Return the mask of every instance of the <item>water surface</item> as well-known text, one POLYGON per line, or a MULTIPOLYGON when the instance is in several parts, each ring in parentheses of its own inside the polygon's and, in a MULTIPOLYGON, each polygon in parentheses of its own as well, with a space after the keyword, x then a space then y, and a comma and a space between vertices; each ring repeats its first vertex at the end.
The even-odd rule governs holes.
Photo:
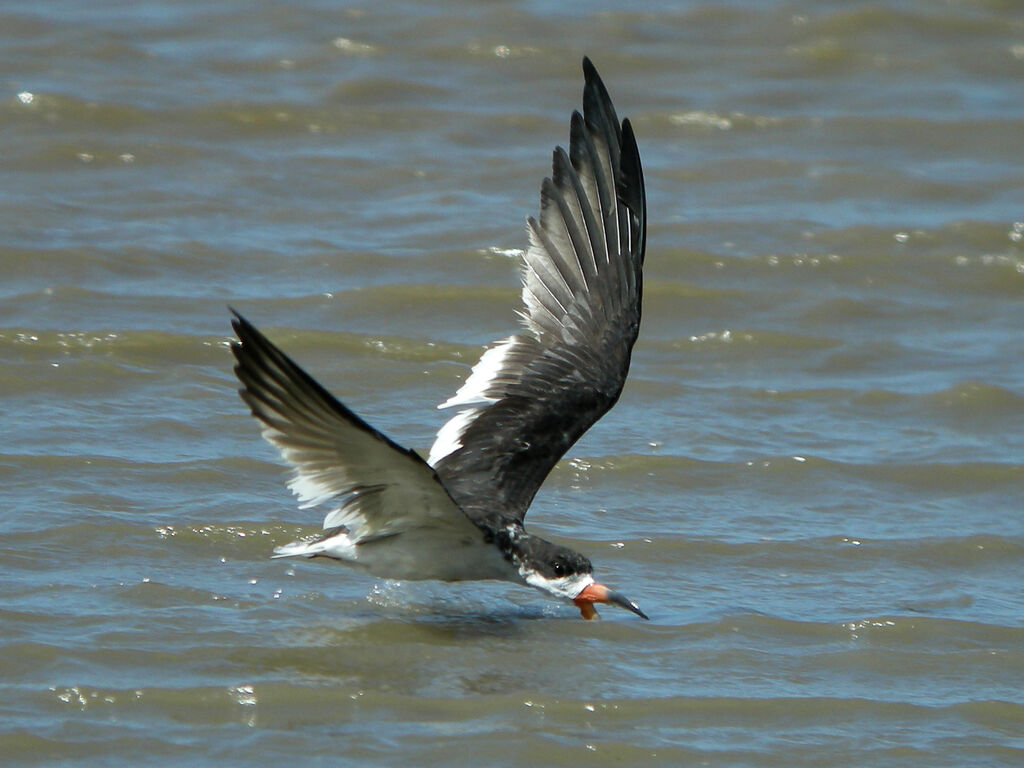
POLYGON ((4 401, 0 523, 0 748, 11 765, 426 765, 1012 766, 1024 759, 1024 336, 1024 154, 1024 16, 1015 2, 647 3, 164 3, 0 5, 0 389, 4 401), (402 443, 425 452, 445 416, 433 408, 456 389, 487 343, 514 331, 523 225, 580 96, 582 54, 595 59, 622 114, 632 117, 646 168, 650 224, 644 325, 622 401, 554 471, 528 518, 533 528, 590 555, 601 578, 639 602, 653 621, 606 609, 603 622, 582 623, 574 609, 515 586, 387 583, 319 562, 269 561, 271 548, 319 525, 315 511, 298 511, 283 484, 285 472, 233 390, 227 304, 236 306, 365 418, 402 443))

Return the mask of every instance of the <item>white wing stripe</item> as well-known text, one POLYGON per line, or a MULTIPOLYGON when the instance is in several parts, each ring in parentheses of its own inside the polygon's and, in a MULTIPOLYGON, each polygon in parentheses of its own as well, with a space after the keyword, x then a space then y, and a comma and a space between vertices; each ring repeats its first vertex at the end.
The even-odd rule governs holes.
POLYGON ((495 402, 499 398, 490 390, 492 383, 503 373, 508 372, 506 362, 516 343, 516 338, 512 336, 500 341, 485 352, 472 369, 471 374, 453 396, 436 407, 441 409, 459 405, 465 405, 495 402))
POLYGON ((430 466, 434 466, 445 457, 462 447, 461 439, 466 430, 472 422, 481 412, 482 408, 467 408, 459 412, 441 427, 431 448, 427 461, 430 466))
POLYGON ((438 406, 439 409, 460 405, 476 406, 461 410, 440 428, 430 451, 427 462, 431 467, 448 455, 462 447, 461 438, 470 425, 485 408, 500 399, 508 383, 519 376, 519 368, 514 357, 518 346, 518 337, 512 336, 500 341, 494 346, 487 350, 473 368, 470 375, 453 397, 438 406))

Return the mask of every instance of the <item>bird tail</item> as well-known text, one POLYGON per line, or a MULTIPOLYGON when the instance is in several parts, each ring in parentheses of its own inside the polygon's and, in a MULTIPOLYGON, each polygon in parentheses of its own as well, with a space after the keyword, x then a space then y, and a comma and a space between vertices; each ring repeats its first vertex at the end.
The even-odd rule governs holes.
POLYGON ((336 559, 352 561, 356 559, 355 542, 350 538, 348 529, 344 526, 338 526, 327 530, 321 534, 311 539, 295 541, 281 546, 275 547, 272 558, 297 557, 309 557, 324 556, 336 559))

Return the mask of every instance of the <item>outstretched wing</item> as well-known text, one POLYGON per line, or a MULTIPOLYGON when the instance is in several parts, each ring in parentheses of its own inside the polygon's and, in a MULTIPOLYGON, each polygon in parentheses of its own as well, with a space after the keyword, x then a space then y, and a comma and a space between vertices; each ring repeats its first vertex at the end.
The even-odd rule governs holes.
POLYGON ((454 500, 475 520, 522 520, 531 501, 546 476, 565 451, 616 402, 623 386, 640 323, 642 276, 646 228, 646 207, 642 168, 630 121, 619 122, 608 93, 592 63, 584 58, 583 114, 572 115, 568 155, 560 146, 554 152, 553 175, 542 183, 539 221, 528 218, 530 241, 523 270, 524 331, 501 341, 487 350, 457 393, 439 407, 464 406, 439 432, 428 459, 454 500))
POLYGON ((451 529, 455 535, 479 534, 479 530, 455 504, 433 471, 414 451, 403 449, 350 411, 236 312, 232 324, 239 339, 231 344, 236 361, 235 371, 243 386, 238 392, 263 426, 262 434, 294 469, 289 486, 304 508, 325 504, 333 505, 323 522, 325 530, 344 525, 353 544, 418 528, 451 529))

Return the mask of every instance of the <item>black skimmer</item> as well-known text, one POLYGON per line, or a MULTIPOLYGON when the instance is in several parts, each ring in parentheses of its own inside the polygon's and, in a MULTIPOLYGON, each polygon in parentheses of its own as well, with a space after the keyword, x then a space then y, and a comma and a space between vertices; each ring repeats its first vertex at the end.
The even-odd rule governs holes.
POLYGON ((496 579, 531 585, 550 595, 574 602, 585 619, 597 618, 594 603, 616 604, 646 619, 637 604, 594 580, 592 564, 584 555, 525 532, 524 514, 546 476, 571 445, 619 399, 639 329, 646 228, 645 192, 640 158, 630 121, 618 119, 606 89, 590 60, 584 57, 583 113, 572 114, 568 154, 559 146, 554 152, 553 175, 542 183, 539 220, 528 218, 529 247, 524 256, 522 330, 488 348, 454 396, 438 407, 460 407, 439 431, 427 460, 394 442, 343 405, 235 311, 233 350, 242 398, 262 425, 262 434, 294 469, 289 486, 304 507, 329 506, 320 535, 275 548, 275 557, 327 557, 353 564, 380 578, 448 581, 496 579))

